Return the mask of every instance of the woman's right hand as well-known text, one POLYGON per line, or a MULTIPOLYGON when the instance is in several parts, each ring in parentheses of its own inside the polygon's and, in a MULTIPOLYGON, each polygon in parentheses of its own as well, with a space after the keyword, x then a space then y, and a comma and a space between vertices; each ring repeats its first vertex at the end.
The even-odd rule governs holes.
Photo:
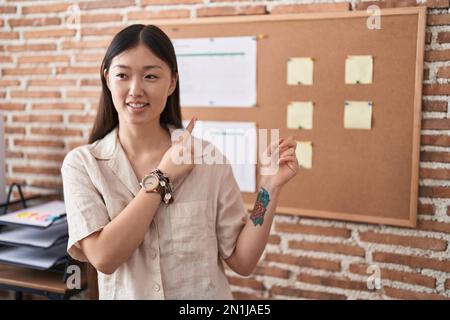
POLYGON ((173 183, 182 178, 192 171, 194 167, 194 149, 191 134, 198 118, 193 117, 189 123, 186 129, 183 133, 177 140, 172 142, 172 146, 167 150, 157 168, 162 171, 170 180, 173 183))

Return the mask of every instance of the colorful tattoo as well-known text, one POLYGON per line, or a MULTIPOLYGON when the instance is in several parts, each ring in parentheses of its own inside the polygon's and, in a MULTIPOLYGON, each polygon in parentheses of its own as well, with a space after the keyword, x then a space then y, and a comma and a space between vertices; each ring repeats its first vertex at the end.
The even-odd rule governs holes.
POLYGON ((250 218, 253 222, 255 226, 260 225, 262 225, 264 221, 264 216, 266 212, 268 204, 270 201, 269 194, 267 190, 262 187, 257 196, 257 197, 254 208, 251 214, 250 218))

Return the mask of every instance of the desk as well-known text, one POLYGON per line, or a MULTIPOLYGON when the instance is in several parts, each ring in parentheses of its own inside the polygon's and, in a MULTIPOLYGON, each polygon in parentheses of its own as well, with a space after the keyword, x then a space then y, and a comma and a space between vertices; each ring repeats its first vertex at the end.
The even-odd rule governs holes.
MULTIPOLYGON (((15 291, 16 299, 21 299, 23 293, 28 293, 36 295, 44 296, 50 299, 67 299, 89 287, 89 299, 98 299, 96 272, 94 268, 88 264, 83 264, 81 270, 81 289, 68 289, 64 281, 62 272, 46 271, 37 270, 0 263, 0 289, 15 291)), ((40 203, 62 198, 58 195, 51 195, 49 196, 42 196, 38 198, 26 199, 29 207, 40 203)), ((21 203, 10 205, 10 210, 17 210, 21 208, 21 203)))

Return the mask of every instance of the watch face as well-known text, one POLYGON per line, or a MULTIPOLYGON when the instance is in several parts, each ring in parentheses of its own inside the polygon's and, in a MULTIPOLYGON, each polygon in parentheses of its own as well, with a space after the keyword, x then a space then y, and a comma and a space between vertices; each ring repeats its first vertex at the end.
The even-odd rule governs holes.
POLYGON ((145 177, 143 181, 143 185, 146 190, 152 190, 156 188, 158 186, 159 180, 156 176, 152 175, 148 175, 150 176, 145 177))

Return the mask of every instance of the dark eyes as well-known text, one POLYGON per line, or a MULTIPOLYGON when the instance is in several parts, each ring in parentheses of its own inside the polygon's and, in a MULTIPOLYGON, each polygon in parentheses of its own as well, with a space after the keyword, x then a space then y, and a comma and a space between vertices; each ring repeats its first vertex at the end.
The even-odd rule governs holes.
MULTIPOLYGON (((116 78, 117 77, 121 79, 125 79, 127 76, 127 75, 123 73, 118 73, 120 74, 116 74, 116 78)), ((158 77, 154 75, 149 75, 145 76, 145 79, 157 79, 158 77)))

